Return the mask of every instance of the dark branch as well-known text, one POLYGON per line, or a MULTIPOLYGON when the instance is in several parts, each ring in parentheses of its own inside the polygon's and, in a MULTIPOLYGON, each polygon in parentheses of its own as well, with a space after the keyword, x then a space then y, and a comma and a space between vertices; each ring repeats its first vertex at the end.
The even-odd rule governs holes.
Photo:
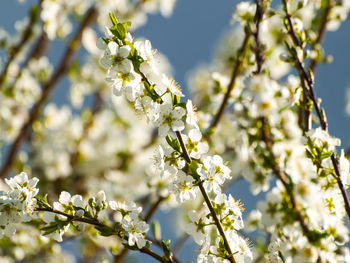
POLYGON ((251 33, 247 28, 245 36, 241 47, 237 53, 237 58, 233 68, 230 81, 228 85, 227 90, 225 94, 222 102, 219 108, 219 109, 206 133, 205 137, 208 137, 208 135, 218 124, 222 117, 224 113, 233 88, 234 88, 236 79, 240 72, 243 61, 245 56, 245 52, 247 48, 250 36, 251 36, 251 33))
MULTIPOLYGON (((204 199, 207 205, 214 220, 216 226, 224 242, 227 251, 229 255, 228 260, 232 263, 236 263, 236 262, 233 256, 233 253, 227 238, 220 220, 219 219, 217 215, 209 197, 204 187, 203 186, 202 182, 199 182, 198 185, 204 199)), ((176 134, 178 139, 180 143, 181 148, 183 152, 184 157, 188 164, 189 164, 193 161, 192 160, 188 153, 187 149, 183 141, 183 139, 181 134, 182 133, 177 131, 176 134)))
MULTIPOLYGON (((308 89, 308 93, 309 97, 312 101, 321 126, 322 130, 327 131, 328 125, 324 111, 322 111, 320 106, 318 102, 314 87, 314 83, 312 73, 308 74, 306 69, 295 52, 291 50, 290 51, 296 62, 296 65, 301 78, 307 83, 308 89)), ((350 220, 350 204, 348 196, 341 179, 341 175, 339 169, 339 165, 334 153, 333 152, 331 159, 335 172, 336 179, 342 195, 344 203, 344 207, 350 220)), ((286 0, 283 0, 283 2, 289 26, 289 33, 292 37, 294 44, 300 46, 300 41, 295 33, 295 31, 291 20, 291 16, 287 9, 287 5, 286 0)))

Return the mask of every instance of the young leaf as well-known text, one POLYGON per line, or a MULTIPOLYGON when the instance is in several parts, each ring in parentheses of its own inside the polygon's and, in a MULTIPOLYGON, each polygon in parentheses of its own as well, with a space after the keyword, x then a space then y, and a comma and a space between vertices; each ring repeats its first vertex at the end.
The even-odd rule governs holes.
POLYGON ((113 229, 107 226, 94 226, 96 227, 94 228, 98 230, 100 235, 105 236, 110 236, 114 234, 115 234, 113 229))
POLYGON ((117 19, 113 13, 109 13, 109 16, 111 21, 114 26, 118 24, 118 20, 117 19))

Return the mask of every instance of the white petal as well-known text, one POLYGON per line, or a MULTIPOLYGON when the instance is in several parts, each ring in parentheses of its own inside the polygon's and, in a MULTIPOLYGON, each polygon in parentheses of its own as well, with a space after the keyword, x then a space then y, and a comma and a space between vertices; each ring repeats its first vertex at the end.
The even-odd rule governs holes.
POLYGON ((109 203, 109 207, 113 210, 117 210, 119 207, 116 201, 110 201, 109 203))
POLYGON ((176 120, 178 121, 174 121, 172 124, 172 130, 175 131, 181 131, 185 128, 184 124, 185 123, 180 120, 176 120))
POLYGON ((105 50, 107 47, 107 45, 105 41, 101 38, 99 38, 96 43, 97 48, 99 48, 101 50, 105 50))
POLYGON ((62 191, 59 198, 59 202, 62 204, 68 204, 70 201, 71 197, 70 193, 66 192, 67 191, 62 191))
POLYGON ((108 48, 112 56, 113 54, 113 56, 117 55, 118 48, 119 48, 118 44, 112 41, 108 43, 108 48))
POLYGON ((169 126, 167 125, 161 125, 158 130, 159 132, 159 136, 163 137, 167 135, 167 133, 169 130, 169 126))
POLYGON ((186 112, 185 109, 184 109, 181 107, 176 107, 173 112, 172 114, 174 117, 178 119, 183 117, 184 116, 186 112))
POLYGON ((110 58, 106 56, 103 56, 100 60, 100 64, 105 68, 107 69, 112 66, 112 62, 110 58))
POLYGON ((202 136, 201 132, 200 131, 196 129, 193 129, 189 131, 189 137, 191 140, 191 141, 195 142, 199 142, 201 140, 202 136))
POLYGON ((128 57, 131 49, 130 46, 126 45, 127 46, 123 46, 119 48, 118 53, 118 57, 120 57, 124 58, 128 57))
POLYGON ((74 195, 71 199, 72 202, 74 206, 79 207, 83 207, 84 205, 83 200, 81 195, 74 195))
POLYGON ((102 190, 101 190, 97 193, 96 197, 97 199, 103 202, 107 201, 106 200, 106 196, 104 191, 102 190))

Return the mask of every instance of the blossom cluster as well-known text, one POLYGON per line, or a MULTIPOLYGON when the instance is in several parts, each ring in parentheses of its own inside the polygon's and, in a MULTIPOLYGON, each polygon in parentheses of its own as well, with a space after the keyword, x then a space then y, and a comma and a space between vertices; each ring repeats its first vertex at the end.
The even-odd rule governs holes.
MULTIPOLYGON (((340 140, 332 137, 323 127, 312 128, 311 118, 303 120, 303 109, 308 92, 303 85, 303 76, 287 75, 292 66, 300 70, 300 64, 295 64, 295 53, 302 63, 308 58, 314 61, 310 64, 319 62, 324 58, 316 57, 316 48, 312 39, 303 38, 303 34, 313 32, 310 20, 307 24, 305 16, 312 17, 309 12, 318 12, 323 8, 314 2, 305 2, 297 7, 286 1, 286 6, 281 8, 282 15, 271 14, 272 8, 263 2, 258 9, 254 3, 243 2, 237 5, 233 18, 234 22, 238 21, 245 30, 239 27, 224 39, 223 50, 219 50, 215 62, 207 68, 201 68, 191 78, 190 82, 196 93, 200 93, 198 103, 202 105, 202 126, 211 128, 211 124, 205 116, 218 112, 218 105, 227 89, 230 78, 234 78, 234 84, 229 103, 230 110, 223 116, 219 126, 215 127, 215 134, 212 145, 218 153, 228 156, 228 160, 235 165, 237 178, 241 176, 249 182, 252 193, 267 192, 265 200, 258 202, 257 209, 250 214, 246 222, 250 228, 265 232, 272 237, 265 244, 271 254, 261 255, 269 262, 314 262, 318 261, 347 262, 350 253, 344 245, 348 239, 348 230, 344 222, 346 204, 341 190, 349 188, 349 162, 342 150, 338 157, 335 146, 340 146, 340 140), (264 12, 260 25, 259 43, 254 37, 256 26, 256 11, 264 12), (259 52, 263 52, 263 58, 258 69, 256 64, 244 63, 253 57, 255 61, 259 61, 259 52), (242 71, 238 76, 230 76, 229 67, 238 68, 242 71), (293 31, 302 44, 298 47, 290 48, 293 44, 293 31), (292 32, 290 24, 282 24, 281 19, 289 19, 292 13, 292 32), (248 45, 264 47, 249 52, 248 45), (240 43, 235 39, 231 39, 238 34, 244 35, 240 43), (343 182, 345 188, 339 188, 339 179, 343 182), (338 168, 341 176, 336 173, 338 168), (275 243, 279 244, 277 249, 275 243)), ((337 11, 330 6, 331 13, 337 11)), ((348 10, 345 4, 342 11, 348 10)), ((326 18, 333 20, 332 15, 326 18)))
POLYGON ((129 33, 146 22, 147 14, 159 12, 165 17, 171 14, 176 0, 118 1, 102 0, 42 0, 32 7, 28 18, 17 22, 15 36, 0 30, 0 47, 9 54, 7 63, 2 64, 0 72, 0 142, 3 162, 0 173, 4 179, 9 172, 23 172, 0 183, 0 245, 0 262, 35 261, 38 254, 42 261, 75 262, 75 258, 54 241, 73 242, 80 249, 81 261, 121 262, 129 249, 146 253, 161 262, 178 262, 176 252, 186 238, 191 236, 199 247, 197 262, 350 262, 349 231, 345 218, 350 216, 350 204, 346 193, 350 182, 350 163, 339 139, 333 137, 328 133, 326 114, 315 94, 315 69, 318 64, 331 62, 322 47, 323 34, 328 30, 336 30, 350 11, 349 1, 282 1, 280 6, 267 0, 238 2, 232 17, 233 29, 225 34, 211 63, 191 72, 188 85, 194 96, 186 101, 179 85, 172 77, 171 67, 164 55, 154 50, 149 40, 135 38, 129 33), (158 209, 176 209, 179 228, 184 234, 172 248, 162 235, 158 222, 149 222, 158 209), (250 188, 252 195, 261 194, 255 209, 243 220, 243 205, 227 187, 244 182, 250 188), (47 100, 62 76, 66 76, 70 86, 68 102, 63 105, 47 100), (70 43, 55 69, 46 55, 47 47, 54 40, 70 43), (89 52, 84 59, 71 57, 79 50, 80 44, 89 52), (97 39, 96 27, 105 32, 105 37, 97 39), (37 184, 46 195, 40 197, 37 184), (30 180, 25 172, 36 176, 30 180), (254 238, 259 234, 267 240, 254 238), (51 205, 47 200, 58 200, 51 205))
POLYGON ((90 198, 86 205, 81 195, 72 195, 65 191, 61 192, 58 201, 53 203, 52 208, 45 198, 37 196, 39 189, 35 188, 40 179, 35 177, 29 180, 26 173, 22 173, 10 179, 5 180, 10 189, 8 192, 1 192, 1 236, 5 235, 10 238, 15 234, 16 230, 15 224, 41 219, 45 224, 41 229, 44 236, 48 238, 52 238, 59 242, 63 241, 62 237, 69 229, 71 225, 77 230, 80 231, 84 229, 84 225, 82 223, 95 225, 102 235, 110 235, 114 234, 122 238, 122 234, 128 236, 124 241, 131 247, 135 245, 140 249, 147 244, 145 236, 149 228, 148 224, 139 218, 143 209, 132 202, 126 203, 128 204, 113 201, 107 202, 105 194, 102 190, 97 193, 95 197, 90 198), (106 213, 109 206, 115 222, 120 229, 109 228, 101 223, 106 220, 106 213), (37 215, 42 211, 44 211, 41 216, 37 215))
POLYGON ((11 179, 5 179, 6 184, 10 189, 6 192, 1 191, 0 204, 0 235, 1 237, 5 236, 9 237, 13 236, 16 232, 16 224, 23 222, 27 222, 35 218, 34 209, 36 205, 36 201, 35 197, 38 193, 39 190, 36 186, 38 182, 38 178, 33 178, 29 180, 27 175, 24 173, 22 173, 11 179))
MULTIPOLYGON (((180 99, 183 95, 178 84, 164 74, 160 74, 153 55, 154 51, 149 40, 143 41, 138 40, 134 41, 131 35, 127 31, 128 23, 121 23, 111 14, 112 27, 105 29, 106 37, 98 40, 98 47, 105 50, 100 63, 108 70, 107 81, 111 83, 114 96, 124 94, 129 101, 134 103, 136 110, 143 112, 150 123, 157 127, 159 136, 164 138, 165 142, 159 148, 159 153, 156 158, 159 164, 158 169, 162 176, 167 182, 169 186, 170 193, 175 194, 178 201, 182 202, 195 199, 199 192, 197 185, 202 184, 205 192, 225 199, 226 195, 221 191, 221 187, 225 181, 230 178, 230 170, 223 162, 222 158, 218 155, 212 156, 208 155, 201 160, 208 150, 207 143, 201 141, 202 136, 197 122, 198 118, 194 112, 192 103, 189 99, 186 103, 181 103, 180 99), (181 134, 188 130, 188 136, 181 134)), ((241 256, 251 258, 251 253, 244 239, 240 238, 235 224, 230 224, 227 228, 225 233, 229 236, 229 241, 223 245, 220 235, 218 237, 218 242, 211 244, 212 238, 208 233, 206 245, 211 243, 210 249, 223 251, 219 254, 215 254, 214 258, 223 259, 230 257, 227 246, 236 248, 247 247, 245 250, 237 249, 233 251, 235 259, 241 256)), ((221 213, 230 214, 231 209, 225 202, 221 202, 222 210, 219 215, 221 225, 225 223, 221 213)), ((209 246, 202 246, 203 251, 198 258, 212 257, 209 246)), ((211 213, 208 214, 213 218, 217 216, 211 213)))

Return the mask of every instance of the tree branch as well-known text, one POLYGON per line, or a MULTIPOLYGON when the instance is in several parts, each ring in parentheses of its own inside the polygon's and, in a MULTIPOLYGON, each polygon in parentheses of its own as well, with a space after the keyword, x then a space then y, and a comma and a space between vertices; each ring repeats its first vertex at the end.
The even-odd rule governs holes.
MULTIPOLYGON (((146 214, 144 218, 145 223, 146 222, 150 222, 149 221, 157 210, 160 205, 164 199, 163 197, 159 197, 155 203, 154 203, 146 214)), ((119 263, 123 261, 123 260, 127 255, 129 251, 127 248, 124 248, 119 254, 114 257, 114 263, 119 263)))
POLYGON ((256 6, 256 11, 254 19, 255 23, 255 30, 253 34, 255 42, 255 57, 257 64, 257 68, 254 74, 260 74, 261 70, 262 70, 262 66, 264 62, 264 55, 263 57, 264 48, 259 39, 260 28, 260 24, 262 20, 265 11, 261 3, 264 0, 255 0, 256 6))
MULTIPOLYGON (((333 2, 332 0, 328 0, 327 3, 327 5, 322 16, 322 21, 318 31, 317 38, 314 44, 314 46, 321 44, 325 36, 327 25, 327 24, 329 21, 329 16, 333 7, 333 2)), ((316 59, 312 59, 310 62, 309 67, 309 69, 314 75, 315 71, 315 70, 318 64, 318 60, 316 59)))
POLYGON ((314 242, 309 228, 306 222, 307 222, 300 210, 293 192, 293 187, 292 183, 288 178, 287 174, 283 171, 281 169, 276 162, 276 159, 273 153, 273 140, 271 137, 270 129, 266 122, 264 117, 261 118, 262 126, 261 124, 262 139, 265 143, 266 147, 268 151, 271 156, 272 164, 271 168, 276 177, 280 180, 284 187, 290 199, 291 204, 296 218, 300 225, 303 233, 307 238, 310 242, 314 242))
POLYGON ((251 33, 249 29, 246 29, 246 32, 245 37, 242 43, 241 47, 237 53, 237 58, 233 68, 230 81, 228 85, 227 90, 225 94, 222 102, 220 106, 218 111, 215 116, 205 135, 206 139, 208 136, 211 132, 218 124, 222 117, 225 111, 228 101, 231 95, 231 93, 235 85, 235 81, 238 76, 240 72, 243 61, 248 44, 251 33))
MULTIPOLYGON (((121 235, 121 229, 116 229, 100 222, 96 219, 80 217, 76 217, 50 207, 46 207, 48 208, 35 208, 35 211, 42 211, 51 212, 57 214, 62 215, 66 217, 71 221, 81 222, 84 223, 96 226, 105 227, 113 230, 114 234, 118 236, 120 238, 127 241, 127 237, 121 235)), ((147 254, 160 262, 165 263, 172 263, 173 261, 165 259, 150 249, 146 247, 142 247, 144 248, 138 249, 138 250, 143 253, 147 254)))
POLYGON ((22 143, 26 137, 32 125, 36 119, 40 116, 40 112, 42 107, 51 94, 54 88, 59 80, 64 74, 67 70, 72 60, 75 55, 80 44, 81 37, 84 30, 87 26, 93 22, 97 14, 97 10, 95 8, 91 8, 88 12, 75 35, 72 39, 70 44, 66 50, 65 53, 50 80, 43 85, 42 90, 42 94, 40 98, 30 111, 28 120, 22 127, 19 133, 14 142, 11 146, 8 152, 5 160, 0 171, 0 177, 4 178, 7 174, 11 167, 15 159, 17 153, 22 143))
POLYGON ((5 81, 8 70, 11 64, 20 52, 21 50, 26 44, 30 39, 32 37, 33 33, 34 26, 38 18, 40 9, 41 9, 41 5, 43 0, 39 0, 38 5, 31 8, 29 17, 30 17, 29 21, 26 27, 23 32, 22 36, 19 42, 14 47, 10 48, 9 52, 9 56, 8 60, 3 69, 0 75, 0 91, 3 86, 4 81, 5 81))
MULTIPOLYGON (((291 49, 290 51, 296 62, 297 68, 301 78, 307 83, 309 94, 308 92, 309 97, 312 101, 321 126, 322 130, 327 131, 328 125, 326 118, 325 112, 321 110, 319 103, 317 102, 317 98, 314 87, 314 83, 312 75, 309 75, 302 62, 296 54, 291 49)), ((338 162, 334 153, 331 156, 331 160, 334 168, 335 174, 336 179, 343 198, 344 203, 344 207, 350 220, 350 202, 346 190, 342 181, 338 162)), ((291 16, 288 11, 287 4, 286 0, 282 0, 284 5, 285 10, 289 26, 289 32, 295 44, 299 46, 301 45, 299 40, 295 32, 293 24, 291 20, 291 16)))
MULTIPOLYGON (((226 249, 229 254, 228 260, 232 263, 236 263, 236 262, 233 256, 233 253, 221 223, 217 215, 209 197, 204 187, 203 186, 202 182, 199 182, 198 185, 204 199, 207 205, 214 220, 216 226, 224 242, 225 246, 226 249)), ((178 139, 180 143, 181 148, 183 152, 184 157, 187 163, 189 164, 193 161, 192 160, 188 153, 187 149, 183 141, 182 137, 181 132, 177 131, 176 134, 178 139)))

